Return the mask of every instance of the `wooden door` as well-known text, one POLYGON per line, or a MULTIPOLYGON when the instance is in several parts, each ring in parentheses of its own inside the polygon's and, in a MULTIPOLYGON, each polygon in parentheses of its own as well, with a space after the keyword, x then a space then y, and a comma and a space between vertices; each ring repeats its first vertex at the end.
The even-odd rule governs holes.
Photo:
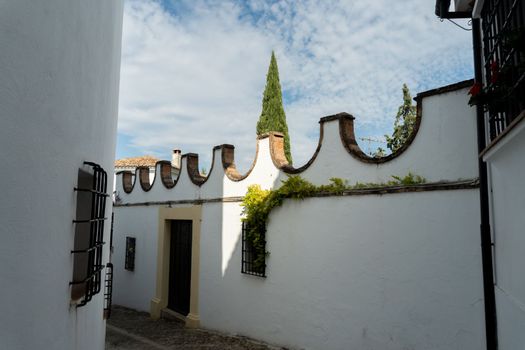
POLYGON ((181 314, 186 316, 189 312, 191 284, 191 261, 192 239, 192 220, 171 220, 170 252, 169 285, 168 308, 181 314))

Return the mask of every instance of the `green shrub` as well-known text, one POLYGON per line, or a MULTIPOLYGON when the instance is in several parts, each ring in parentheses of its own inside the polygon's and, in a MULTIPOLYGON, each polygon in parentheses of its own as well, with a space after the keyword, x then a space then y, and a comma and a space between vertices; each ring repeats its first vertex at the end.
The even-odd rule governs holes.
POLYGON ((249 186, 247 192, 242 201, 244 219, 241 219, 245 222, 247 229, 247 239, 255 251, 257 257, 254 261, 254 267, 258 269, 263 267, 265 262, 265 257, 270 253, 265 250, 265 245, 263 237, 270 214, 273 209, 282 205, 283 201, 288 198, 295 199, 302 199, 311 197, 323 193, 334 195, 342 195, 347 191, 358 189, 397 186, 409 186, 423 183, 426 181, 423 177, 410 173, 403 177, 392 175, 393 180, 383 183, 364 183, 356 182, 355 185, 348 185, 347 181, 340 178, 331 178, 329 184, 325 185, 317 186, 299 176, 290 176, 282 183, 281 187, 274 190, 265 190, 261 189, 260 185, 253 185, 249 186))

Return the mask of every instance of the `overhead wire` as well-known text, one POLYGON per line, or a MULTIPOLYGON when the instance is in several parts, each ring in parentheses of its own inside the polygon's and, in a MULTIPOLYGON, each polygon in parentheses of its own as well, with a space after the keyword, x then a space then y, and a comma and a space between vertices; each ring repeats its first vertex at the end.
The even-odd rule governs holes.
MULTIPOLYGON (((472 28, 466 28, 462 26, 454 21, 448 18, 446 18, 448 21, 455 25, 463 30, 468 31, 472 31, 472 28)), ((470 26, 471 26, 472 21, 470 20, 466 23, 470 26)), ((442 23, 444 19, 442 18, 440 20, 442 23)))

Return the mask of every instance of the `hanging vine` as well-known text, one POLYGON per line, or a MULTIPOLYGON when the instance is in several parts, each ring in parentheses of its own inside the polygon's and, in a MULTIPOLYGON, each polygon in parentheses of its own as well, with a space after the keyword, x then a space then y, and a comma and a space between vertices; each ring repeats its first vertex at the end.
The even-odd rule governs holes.
POLYGON ((248 190, 242 201, 244 219, 241 219, 246 223, 247 231, 247 240, 254 250, 256 257, 254 261, 254 268, 259 269, 263 267, 265 263, 265 257, 270 253, 266 251, 264 238, 263 234, 265 231, 269 216, 272 210, 276 207, 281 206, 284 200, 289 198, 294 199, 302 199, 312 197, 321 193, 336 195, 343 195, 345 191, 368 188, 399 186, 401 185, 406 186, 424 183, 426 181, 423 177, 409 173, 405 177, 392 176, 393 180, 383 183, 362 183, 356 182, 355 185, 349 185, 347 181, 339 178, 331 178, 329 184, 325 185, 317 186, 304 179, 299 176, 291 176, 282 183, 280 188, 273 190, 264 190, 258 185, 252 185, 248 187, 248 190))

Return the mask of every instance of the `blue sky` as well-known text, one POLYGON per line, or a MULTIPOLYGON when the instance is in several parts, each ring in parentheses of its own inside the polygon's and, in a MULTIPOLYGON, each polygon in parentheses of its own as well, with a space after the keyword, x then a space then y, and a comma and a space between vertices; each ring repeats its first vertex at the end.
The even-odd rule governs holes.
MULTIPOLYGON (((377 1, 279 1, 127 0, 125 4, 122 55, 117 158, 149 154, 169 160, 171 149, 178 148, 184 153, 198 153, 202 167, 210 169, 212 146, 224 143, 235 144, 237 165, 242 170, 249 169, 255 150, 255 126, 261 110, 261 102, 271 51, 276 51, 295 165, 300 166, 310 158, 317 145, 319 128, 318 121, 321 117, 345 111, 355 115, 357 136, 379 138, 391 131, 396 111, 402 100, 401 87, 406 82, 413 94, 473 77, 471 41, 471 34, 447 22, 441 22, 433 15, 435 0, 377 1)), ((361 146, 366 149, 369 145, 363 141, 361 146)))

